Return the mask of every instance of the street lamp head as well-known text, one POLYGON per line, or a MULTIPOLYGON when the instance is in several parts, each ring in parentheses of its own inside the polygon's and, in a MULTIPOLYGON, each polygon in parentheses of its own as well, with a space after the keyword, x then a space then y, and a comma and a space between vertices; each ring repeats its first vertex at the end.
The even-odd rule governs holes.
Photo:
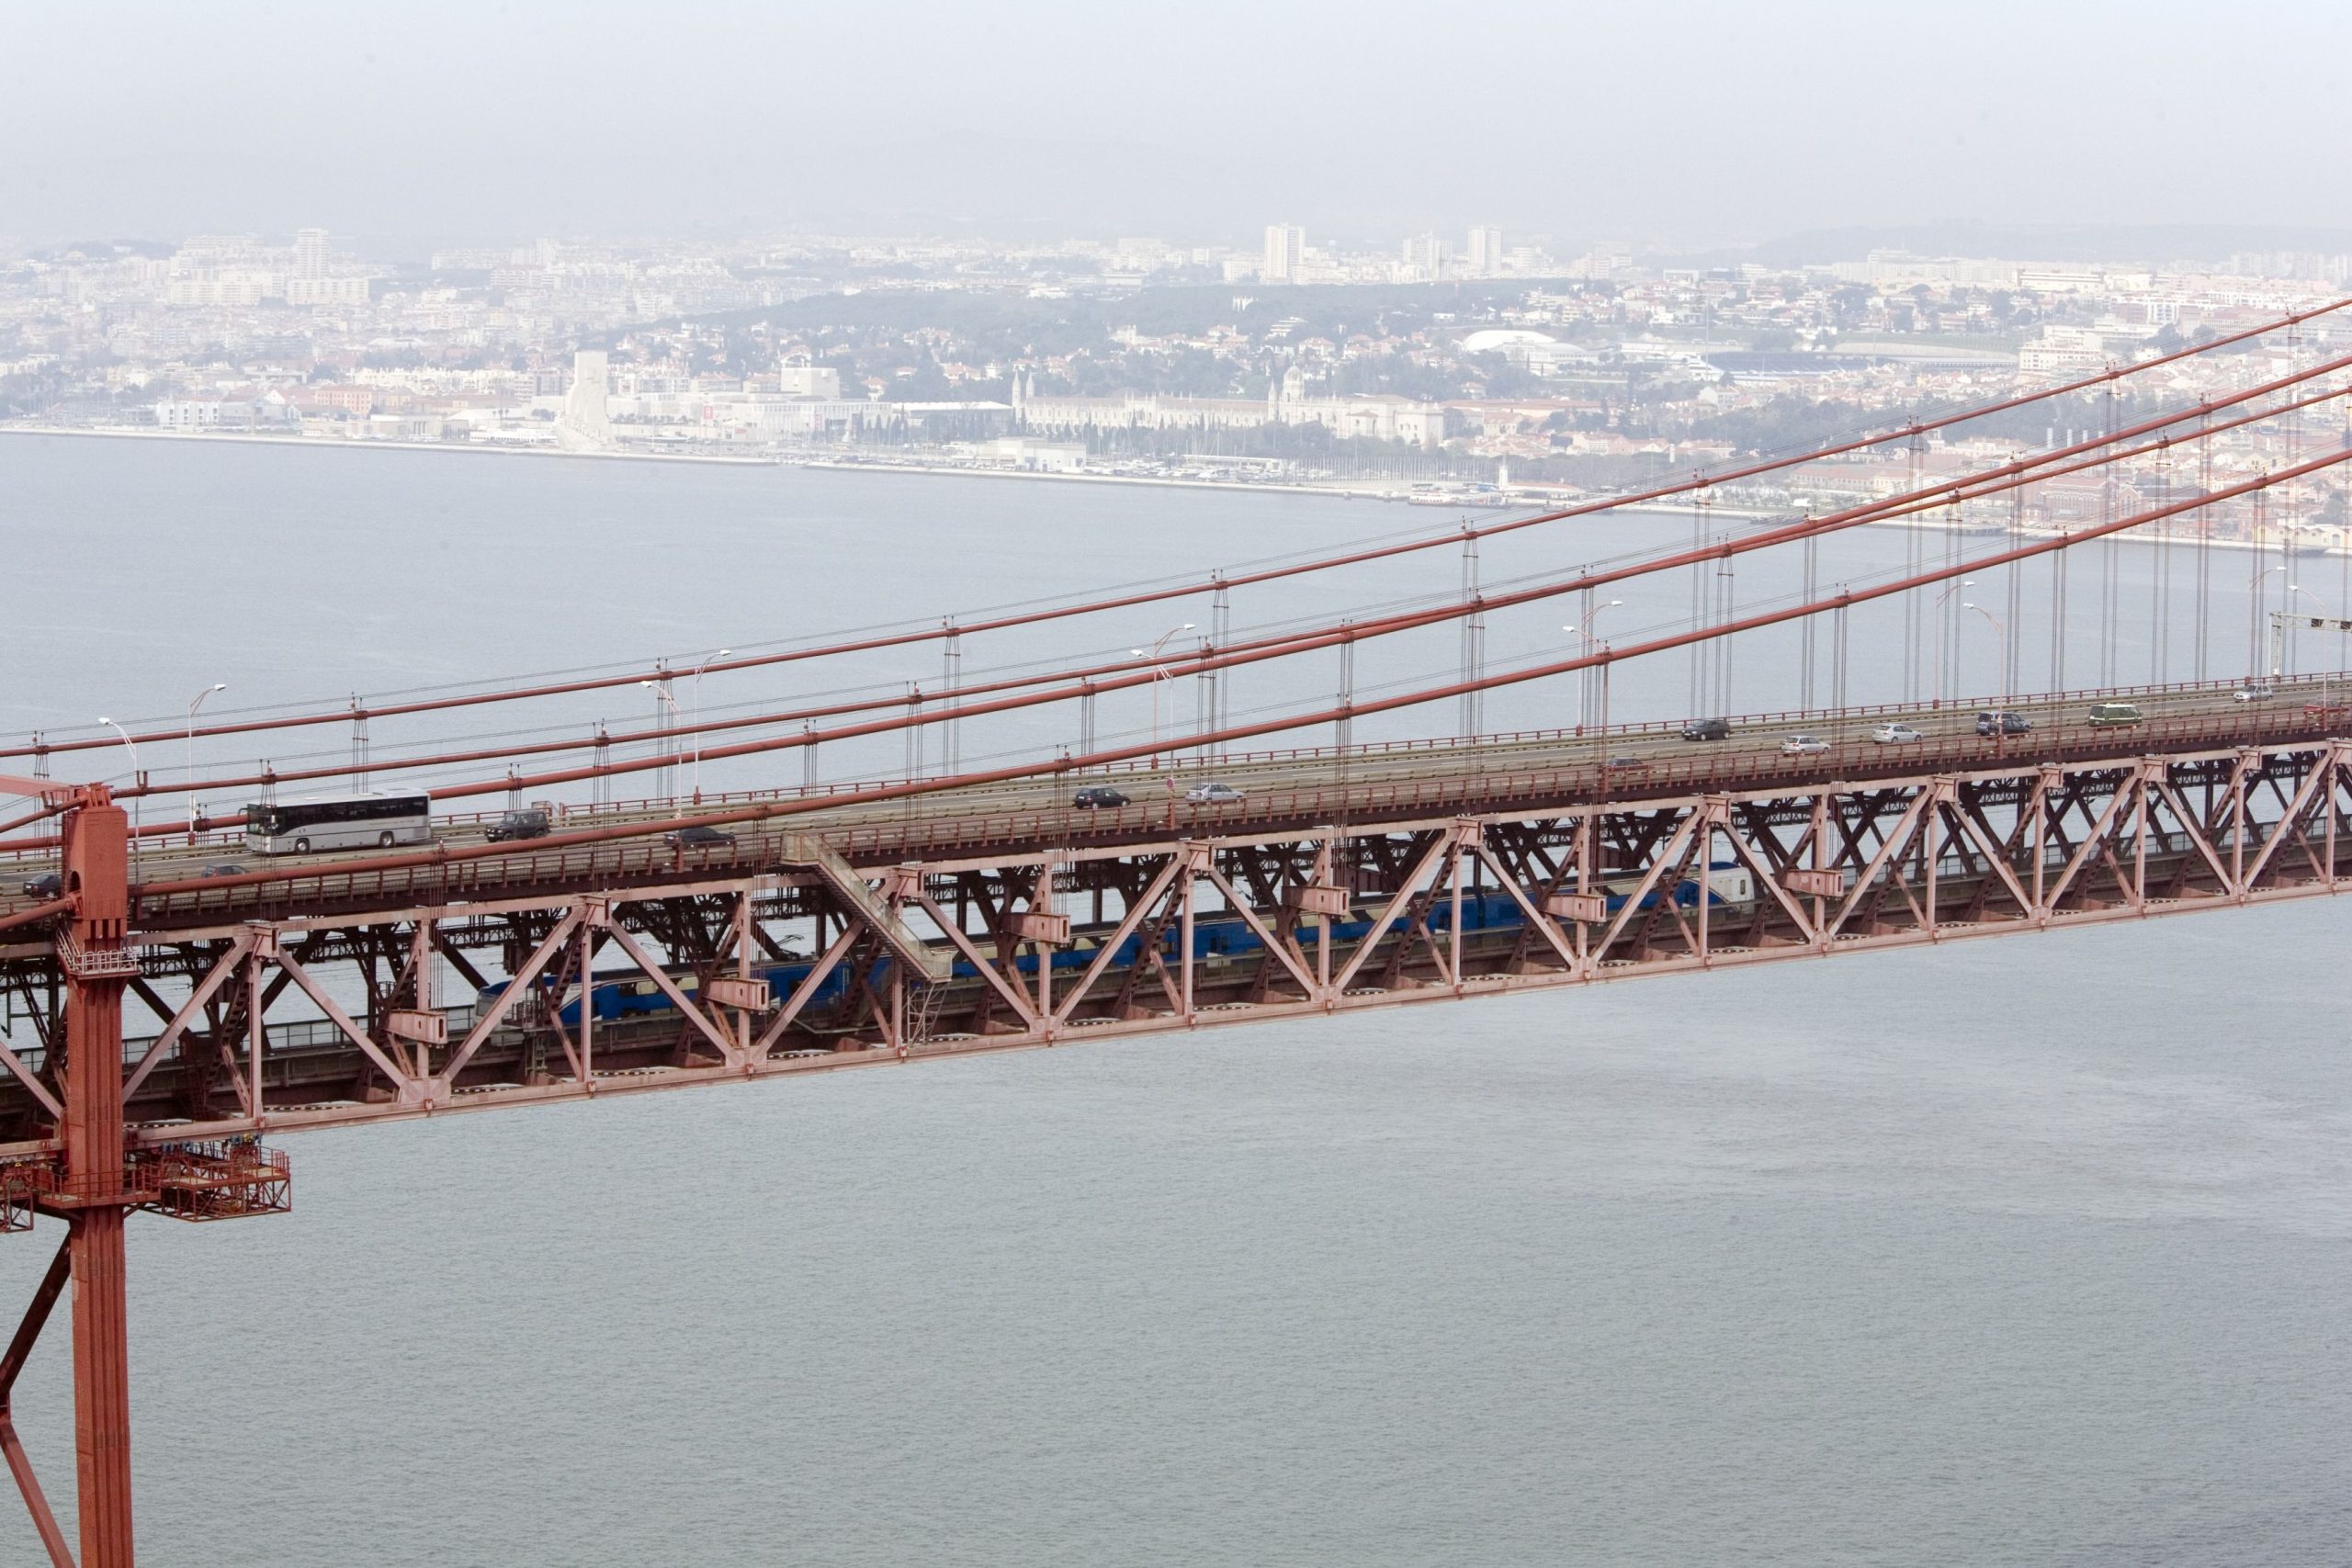
POLYGON ((1196 623, 1185 622, 1177 629, 1181 631, 1188 631, 1195 628, 1196 623))
POLYGON ((1145 657, 1145 650, 1139 648, 1131 649, 1131 656, 1138 658, 1145 657))
POLYGON ((1605 603, 1607 604, 1602 607, 1613 607, 1621 605, 1624 603, 1622 599, 1612 599, 1605 603))
POLYGON ((728 658, 733 650, 731 649, 722 648, 712 656, 713 660, 728 658))

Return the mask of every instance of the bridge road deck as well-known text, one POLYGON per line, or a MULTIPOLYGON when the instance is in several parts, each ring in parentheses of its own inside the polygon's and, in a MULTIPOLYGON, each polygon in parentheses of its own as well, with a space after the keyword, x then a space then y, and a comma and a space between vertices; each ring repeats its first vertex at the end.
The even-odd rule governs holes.
MULTIPOLYGON (((1993 702, 1939 708, 1890 707, 1742 718, 1725 741, 1685 742, 1677 724, 1396 746, 1253 754, 1211 762, 1172 758, 1162 765, 941 790, 905 799, 832 807, 792 790, 568 813, 564 827, 604 827, 776 805, 792 814, 738 828, 735 846, 676 852, 656 842, 512 854, 385 873, 340 874, 339 864, 381 858, 376 851, 263 858, 244 853, 241 836, 215 834, 197 847, 165 843, 142 850, 137 874, 142 886, 194 881, 220 862, 296 876, 260 887, 226 886, 139 897, 133 928, 158 936, 208 934, 249 919, 302 919, 488 894, 564 891, 607 880, 629 887, 695 874, 731 875, 775 866, 782 832, 818 833, 854 864, 874 869, 913 859, 981 861, 1057 849, 1086 854, 1189 833, 1223 838, 1292 831, 1314 824, 1589 804, 1608 799, 1765 789, 1794 794, 1837 783, 2120 754, 2159 754, 2318 739, 2352 728, 2352 678, 2329 675, 2273 682, 2267 701, 2238 701, 2236 682, 2013 699, 2005 705, 2034 725, 2027 736, 1978 737, 1973 716, 1993 702), (1125 807, 1080 810, 1069 804, 1078 784, 1111 783, 1132 798, 1125 807), (2089 706, 2110 697, 2137 704, 2147 720, 2127 728, 2091 725, 2089 706), (1243 800, 1210 806, 1181 799, 1190 783, 1206 777, 1239 787, 1243 800), (1876 725, 1900 719, 1923 731, 1922 742, 1880 746, 1868 739, 1876 725), (1785 756, 1781 742, 1795 733, 1815 733, 1832 744, 1820 755, 1785 756)), ((54 862, 28 856, 10 865, 0 916, 35 902, 18 886, 54 862)), ((442 825, 438 841, 453 850, 483 844, 492 812, 442 825)))
MULTIPOLYGON (((2027 736, 1978 736, 1973 706, 1910 714, 1923 740, 1881 746, 1867 737, 1892 710, 1754 719, 1722 742, 1684 742, 1676 727, 1252 757, 1108 775, 1136 799, 1124 808, 1075 809, 1069 777, 834 807, 739 824, 732 844, 680 852, 653 837, 368 870, 368 854, 256 861, 289 880, 164 886, 229 852, 215 845, 148 852, 134 908, 145 1004, 166 1032, 127 1043, 142 1138, 368 1119, 1449 998, 1937 941, 2336 891, 2336 820, 2352 807, 2338 677, 2284 682, 2254 702, 2224 684, 2128 693, 2143 722, 2093 726, 2084 695, 2011 703, 2036 726, 2027 736), (621 960, 672 994, 650 1013, 566 1030, 529 994, 504 1013, 433 993, 428 950, 481 980, 517 973, 560 987, 621 960), (801 960, 774 993, 712 1002, 713 983, 772 973, 791 953, 801 960), (1197 806, 1176 795, 1199 775, 1242 786, 1242 801, 1197 806), (1747 877, 1745 898, 1679 897, 1719 869, 1747 877), (849 861, 829 889, 808 839, 849 861), (934 960, 927 975, 887 961, 893 945, 934 960), (1826 752, 1785 754, 1791 733, 1822 735, 1826 752)), ((0 1080, 1 1153, 43 1147, 38 1096, 16 1077, 0 1080)), ((0 972, 29 1004, 56 963, 46 942, 0 947, 0 972)), ((589 819, 660 821, 677 808, 650 802, 589 819)), ((790 795, 707 803, 719 812, 799 801, 790 795)), ((48 1067, 38 1048, 20 1059, 36 1082, 48 1067)))

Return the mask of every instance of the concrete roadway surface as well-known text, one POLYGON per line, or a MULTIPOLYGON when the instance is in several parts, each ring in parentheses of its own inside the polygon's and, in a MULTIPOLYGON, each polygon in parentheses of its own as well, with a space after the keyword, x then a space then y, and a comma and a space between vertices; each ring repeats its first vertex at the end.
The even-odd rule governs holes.
MULTIPOLYGON (((1623 761, 1625 784, 1637 788, 1648 763, 1668 760, 1777 757, 1790 737, 1807 733, 1826 741, 1826 773, 1851 761, 1886 761, 1931 740, 1974 737, 1977 708, 1973 704, 1734 719, 1727 739, 1694 742, 1681 739, 1679 722, 1614 728, 1606 733, 1357 750, 1346 758, 1345 782, 1353 786, 1459 775, 1465 771, 1518 772, 1623 761), (1917 743, 1873 744, 1871 731, 1889 721, 1908 724, 1924 737, 1917 743)), ((1335 784, 1338 756, 1328 750, 1237 758, 1213 767, 1172 759, 1165 765, 958 787, 919 797, 821 809, 786 819, 799 830, 929 818, 989 816, 1066 808, 1079 787, 1108 784, 1139 806, 1166 805, 1200 780, 1212 779, 1249 793, 1335 784)), ((2241 700, 2237 682, 2215 682, 2114 698, 2138 706, 2149 722, 2233 714, 2283 718, 2313 705, 2343 710, 2330 717, 2352 733, 2352 677, 2334 674, 2269 680, 2270 697, 2241 700)), ((133 881, 143 884, 199 878, 208 867, 326 869, 340 862, 417 852, 419 845, 269 856, 248 852, 239 833, 214 831, 199 845, 146 840, 140 849, 133 881)), ((2040 742, 2109 736, 2120 755, 2132 753, 2133 726, 2091 726, 2092 696, 2017 698, 2007 705, 2034 726, 2030 735, 2009 738, 2001 754, 2012 759, 2040 742)), ((558 821, 557 832, 739 808, 748 803, 741 796, 582 813, 558 821)), ((0 858, 0 914, 43 901, 24 892, 23 883, 57 869, 54 851, 0 858)), ((435 840, 452 848, 481 844, 499 813, 493 810, 438 823, 435 840)), ((1204 819, 1214 821, 1219 807, 1203 807, 1204 819)))

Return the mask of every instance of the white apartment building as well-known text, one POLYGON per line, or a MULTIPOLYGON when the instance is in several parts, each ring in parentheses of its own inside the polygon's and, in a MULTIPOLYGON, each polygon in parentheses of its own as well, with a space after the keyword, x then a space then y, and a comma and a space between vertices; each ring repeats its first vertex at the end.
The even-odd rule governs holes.
POLYGON ((166 289, 166 303, 182 308, 225 307, 252 307, 280 291, 277 279, 260 270, 195 265, 171 277, 166 289))
POLYGON ((252 422, 253 405, 248 401, 225 402, 219 400, 177 399, 159 401, 154 406, 155 423, 162 429, 184 431, 215 429, 226 426, 243 428, 252 422))
POLYGON ((1445 241, 1432 233, 1424 232, 1406 238, 1400 249, 1401 281, 1424 281, 1441 279, 1450 259, 1450 248, 1445 241))
POLYGON ((371 297, 371 279, 363 276, 339 277, 296 276, 286 279, 284 292, 288 306, 312 306, 366 304, 371 297))
POLYGON ((298 231, 293 246, 293 276, 298 279, 322 279, 327 276, 329 255, 327 230, 312 228, 298 231))
POLYGON ((840 372, 832 367, 814 366, 804 356, 794 355, 779 367, 779 393, 787 398, 838 400, 843 396, 840 372))
POLYGON ((2110 360, 2106 341, 2102 333, 2088 328, 2046 325, 2038 340, 2020 346, 2018 367, 2021 374, 2094 371, 2103 368, 2110 360))
POLYGON ((1307 396, 1304 374, 1294 366, 1263 399, 1181 397, 1132 392, 1108 397, 1035 396, 1025 377, 1015 377, 1012 409, 1014 429, 1023 433, 1078 433, 1091 430, 1237 430, 1284 425, 1319 424, 1343 437, 1400 442, 1427 450, 1434 449, 1445 439, 1447 407, 1387 394, 1338 398, 1307 396))
POLYGON ((1305 264, 1306 239, 1303 226, 1278 224, 1265 228, 1263 256, 1261 270, 1261 280, 1270 283, 1297 282, 1305 264))
POLYGON ((1495 226, 1474 226, 1469 230, 1467 239, 1466 264, 1470 276, 1483 278, 1498 276, 1503 269, 1504 252, 1501 230, 1495 226))

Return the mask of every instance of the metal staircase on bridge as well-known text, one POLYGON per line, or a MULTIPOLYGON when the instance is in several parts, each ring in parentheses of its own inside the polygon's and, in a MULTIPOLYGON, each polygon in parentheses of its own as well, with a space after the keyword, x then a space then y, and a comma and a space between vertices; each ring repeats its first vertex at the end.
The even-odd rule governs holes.
POLYGON ((814 870, 835 895, 855 909, 898 958, 934 982, 945 980, 952 974, 953 953, 933 948, 907 927, 896 904, 876 891, 851 863, 815 833, 787 835, 783 858, 785 863, 814 870))

